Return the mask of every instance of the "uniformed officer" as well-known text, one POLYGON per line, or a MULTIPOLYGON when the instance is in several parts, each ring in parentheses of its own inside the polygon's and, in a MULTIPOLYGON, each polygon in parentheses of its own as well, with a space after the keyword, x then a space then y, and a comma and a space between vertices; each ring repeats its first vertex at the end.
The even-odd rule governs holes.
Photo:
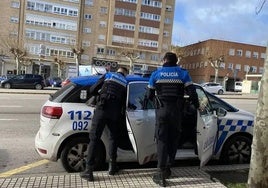
POLYGON ((186 90, 191 100, 196 108, 199 108, 199 104, 197 94, 188 71, 177 66, 177 62, 178 60, 176 54, 171 52, 167 52, 164 56, 163 61, 163 66, 152 73, 149 81, 148 90, 148 98, 155 101, 156 109, 156 124, 155 135, 157 143, 157 153, 158 157, 157 172, 153 176, 153 181, 158 184, 165 187, 166 185, 166 180, 171 174, 170 168, 174 161, 177 149, 179 137, 180 137, 181 125, 183 114, 184 95, 186 90))
POLYGON ((85 178, 89 181, 94 181, 93 175, 95 154, 96 152, 98 142, 99 142, 104 129, 105 125, 107 125, 110 132, 109 147, 109 154, 110 158, 109 165, 109 175, 113 175, 118 172, 119 169, 116 164, 117 152, 118 131, 119 119, 123 115, 126 104, 126 90, 127 82, 125 78, 127 74, 127 69, 122 67, 117 70, 117 72, 108 72, 101 77, 90 89, 90 94, 97 96, 97 102, 96 107, 92 121, 92 127, 89 133, 90 143, 89 141, 86 169, 85 171, 80 173, 81 178, 85 178))

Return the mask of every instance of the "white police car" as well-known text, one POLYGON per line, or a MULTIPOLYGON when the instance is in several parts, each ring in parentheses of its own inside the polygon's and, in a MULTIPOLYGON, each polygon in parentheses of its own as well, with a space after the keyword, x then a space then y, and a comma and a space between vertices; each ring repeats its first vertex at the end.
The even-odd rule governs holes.
MULTIPOLYGON (((248 163, 250 159, 254 115, 248 112, 233 107, 217 97, 207 92, 200 86, 196 84, 196 87, 200 103, 204 109, 202 112, 197 111, 197 122, 195 121, 194 114, 191 110, 190 105, 185 105, 185 114, 181 139, 175 159, 182 159, 197 158, 197 152, 202 167, 212 156, 227 163, 248 163)), ((41 110, 40 121, 40 127, 35 139, 35 148, 41 157, 53 161, 60 159, 67 172, 78 172, 84 170, 86 162, 87 150, 89 139, 88 133, 94 111, 93 98, 89 96, 89 87, 98 80, 99 76, 88 76, 84 77, 73 78, 70 83, 53 94, 43 106, 41 110)), ((154 109, 152 103, 144 98, 148 82, 148 78, 136 75, 127 75, 128 85, 128 91, 126 116, 122 118, 120 126, 120 138, 118 152, 118 162, 125 162, 136 161, 142 164, 156 159, 156 145, 154 137, 155 115, 154 109)), ((108 158, 108 130, 105 130, 96 155, 96 168, 101 168, 108 158)), ((188 104, 187 97, 185 104, 188 104)))

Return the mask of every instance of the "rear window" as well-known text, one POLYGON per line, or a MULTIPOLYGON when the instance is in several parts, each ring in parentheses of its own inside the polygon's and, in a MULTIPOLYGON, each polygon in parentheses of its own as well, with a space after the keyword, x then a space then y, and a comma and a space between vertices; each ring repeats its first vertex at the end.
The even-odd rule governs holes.
POLYGON ((62 102, 71 103, 83 103, 86 101, 84 100, 80 99, 80 94, 81 90, 85 90, 87 94, 87 100, 90 98, 89 93, 90 86, 83 86, 72 83, 69 84, 63 87, 57 91, 53 94, 51 94, 49 100, 53 102, 64 103, 62 102))

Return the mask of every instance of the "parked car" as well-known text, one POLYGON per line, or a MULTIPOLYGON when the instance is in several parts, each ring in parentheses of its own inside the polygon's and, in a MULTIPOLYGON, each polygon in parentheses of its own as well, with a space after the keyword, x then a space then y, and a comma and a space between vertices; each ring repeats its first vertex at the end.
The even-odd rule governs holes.
POLYGON ((0 82, 2 82, 4 80, 14 77, 16 75, 10 74, 6 74, 8 75, 4 75, 0 76, 0 82))
POLYGON ((1 87, 8 89, 13 88, 17 88, 34 89, 39 89, 37 90, 43 89, 44 85, 45 87, 45 82, 44 78, 40 75, 30 74, 20 74, 22 75, 17 75, 8 79, 5 80, 1 82, 1 87))
MULTIPOLYGON (((178 151, 176 155, 176 159, 190 159, 199 157, 201 167, 212 157, 229 164, 236 163, 249 163, 251 154, 251 147, 254 115, 253 114, 234 107, 206 91, 200 85, 196 85, 197 92, 203 111, 191 110, 187 96, 185 96, 185 116, 183 121, 182 134, 182 138, 178 147, 178 151), (190 141, 190 147, 184 145, 190 141)), ((41 157, 53 161, 60 159, 65 170, 69 172, 78 172, 85 169, 87 152, 87 148, 89 140, 88 132, 90 128, 92 117, 94 113, 94 97, 90 97, 89 90, 90 86, 98 80, 99 76, 82 77, 71 78, 69 84, 52 94, 42 107, 40 117, 40 127, 35 138, 35 148, 41 157)), ((155 112, 154 105, 144 97, 148 83, 148 78, 136 75, 126 77, 128 81, 127 108, 125 114, 120 123, 120 136, 118 152, 118 162, 127 162, 134 161, 143 164, 156 159, 156 145, 154 137, 155 121, 155 112)), ((96 168, 101 168, 108 158, 108 150, 109 140, 108 131, 105 129, 98 147, 96 155, 96 168)))
POLYGON ((242 92, 242 82, 237 81, 236 83, 235 81, 234 91, 237 92, 242 92))
POLYGON ((48 78, 46 82, 47 84, 47 86, 57 87, 61 87, 62 79, 59 77, 50 77, 52 78, 48 78))
POLYGON ((224 89, 223 86, 218 83, 214 83, 211 82, 207 83, 203 83, 202 86, 205 90, 211 93, 216 94, 222 94, 224 93, 224 89))

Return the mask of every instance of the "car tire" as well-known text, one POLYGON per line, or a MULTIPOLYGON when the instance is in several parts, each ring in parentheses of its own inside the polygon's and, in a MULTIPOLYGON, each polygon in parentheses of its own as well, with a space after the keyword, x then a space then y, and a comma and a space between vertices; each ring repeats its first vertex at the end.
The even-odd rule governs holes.
POLYGON ((220 95, 221 95, 225 92, 223 90, 219 90, 218 93, 220 95))
POLYGON ((245 164, 250 162, 251 154, 251 149, 252 139, 251 139, 248 137, 240 135, 241 136, 237 136, 233 137, 226 142, 221 153, 221 157, 220 159, 221 163, 226 164, 245 164))
POLYGON ((11 84, 9 83, 5 83, 4 86, 5 89, 10 89, 11 88, 11 84))
MULTIPOLYGON (((88 152, 88 147, 89 139, 85 137, 81 137, 79 138, 75 138, 71 139, 71 141, 66 144, 61 153, 60 159, 64 168, 67 172, 79 172, 84 171, 86 167, 86 163, 88 152)), ((95 156, 95 162, 94 169, 97 170, 101 170, 104 166, 106 157, 106 153, 104 144, 101 141, 97 146, 97 150, 95 156)))
POLYGON ((41 84, 36 84, 35 87, 36 90, 41 90, 43 88, 41 84))

